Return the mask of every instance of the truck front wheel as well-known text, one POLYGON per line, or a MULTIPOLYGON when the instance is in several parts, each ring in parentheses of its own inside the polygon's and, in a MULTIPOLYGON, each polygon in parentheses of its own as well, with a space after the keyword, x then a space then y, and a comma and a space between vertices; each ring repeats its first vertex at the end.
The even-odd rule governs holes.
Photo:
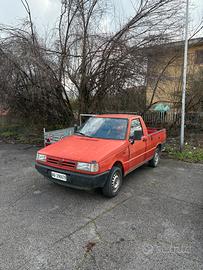
POLYGON ((105 196, 110 198, 115 197, 118 193, 120 189, 122 184, 122 180, 123 176, 122 175, 122 171, 120 167, 118 166, 113 166, 113 167, 110 172, 109 176, 106 182, 104 187, 103 187, 102 191, 105 196))
POLYGON ((149 161, 149 166, 153 167, 157 167, 160 159, 160 152, 161 152, 159 148, 158 147, 155 151, 153 158, 149 161))

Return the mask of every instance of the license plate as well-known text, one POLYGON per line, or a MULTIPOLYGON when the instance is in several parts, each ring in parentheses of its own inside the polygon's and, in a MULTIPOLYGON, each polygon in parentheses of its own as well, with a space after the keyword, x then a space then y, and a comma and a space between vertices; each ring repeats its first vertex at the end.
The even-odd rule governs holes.
POLYGON ((55 179, 63 181, 67 181, 67 176, 64 174, 59 173, 55 172, 52 171, 51 173, 51 177, 55 179))

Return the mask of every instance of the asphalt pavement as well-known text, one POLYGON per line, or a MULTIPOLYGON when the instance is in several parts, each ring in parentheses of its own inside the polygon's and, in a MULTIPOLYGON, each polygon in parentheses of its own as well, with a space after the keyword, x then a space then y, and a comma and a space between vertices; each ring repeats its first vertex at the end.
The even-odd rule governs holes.
POLYGON ((0 143, 0 270, 35 270, 40 269, 67 270, 71 269, 100 270, 170 269, 203 269, 203 164, 192 164, 166 159, 162 159, 159 167, 153 169, 145 165, 126 177, 120 194, 116 198, 107 199, 98 191, 82 191, 64 187, 52 183, 39 174, 34 167, 35 154, 38 148, 28 145, 16 145, 0 143))

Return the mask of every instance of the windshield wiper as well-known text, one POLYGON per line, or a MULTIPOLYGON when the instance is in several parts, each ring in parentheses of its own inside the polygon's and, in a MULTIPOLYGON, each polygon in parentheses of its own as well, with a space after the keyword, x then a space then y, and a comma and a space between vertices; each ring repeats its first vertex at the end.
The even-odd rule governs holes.
POLYGON ((92 137, 90 136, 89 136, 81 132, 77 131, 74 133, 77 134, 87 137, 92 137))

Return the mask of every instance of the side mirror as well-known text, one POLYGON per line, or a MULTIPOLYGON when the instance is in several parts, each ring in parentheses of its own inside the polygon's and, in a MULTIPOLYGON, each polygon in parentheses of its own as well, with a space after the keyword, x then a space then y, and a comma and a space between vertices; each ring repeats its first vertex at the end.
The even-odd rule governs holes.
POLYGON ((134 136, 130 136, 129 139, 130 144, 132 144, 133 145, 135 141, 135 137, 134 136))

